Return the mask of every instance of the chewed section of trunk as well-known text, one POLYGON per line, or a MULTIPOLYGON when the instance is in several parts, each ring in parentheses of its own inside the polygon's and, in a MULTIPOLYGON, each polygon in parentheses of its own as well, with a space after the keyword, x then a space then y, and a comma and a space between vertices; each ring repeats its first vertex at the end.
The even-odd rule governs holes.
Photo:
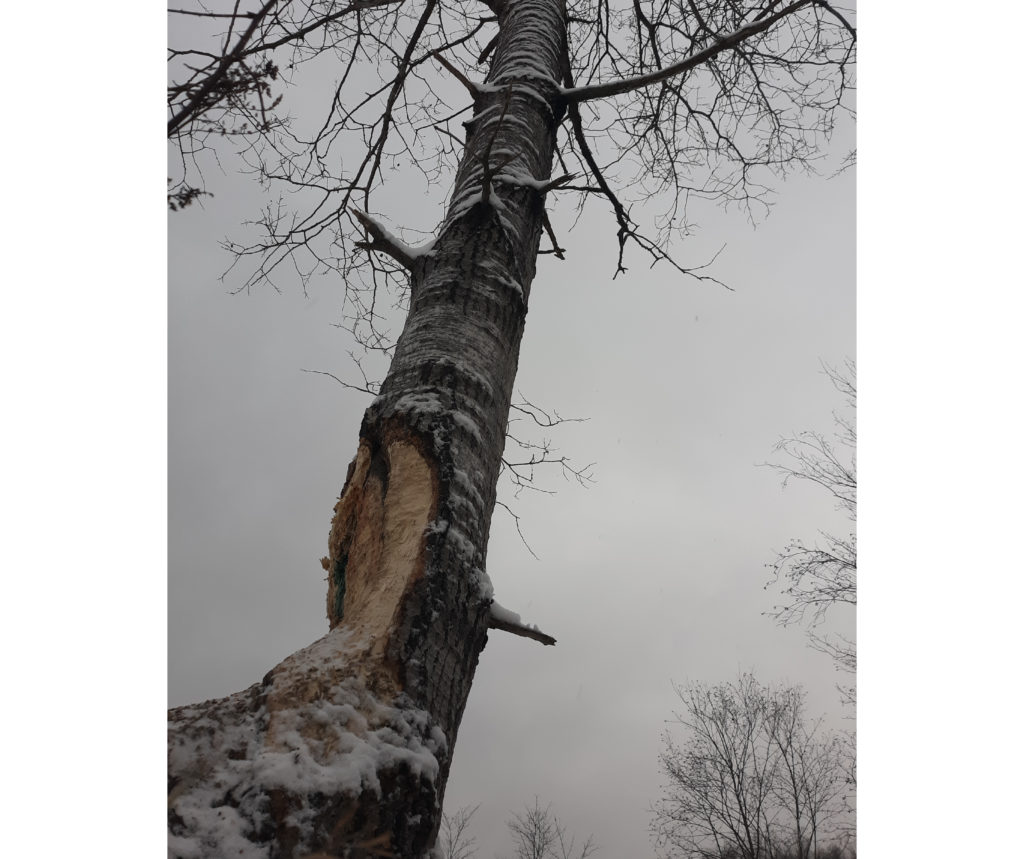
POLYGON ((330 556, 322 561, 328 572, 327 614, 332 629, 344 621, 354 640, 362 641, 373 661, 382 663, 389 674, 385 685, 395 694, 402 688, 397 665, 388 665, 384 655, 409 589, 424 572, 427 528, 437 512, 439 491, 436 465, 410 436, 396 434, 375 446, 367 439, 362 440, 345 487, 335 508, 329 540, 330 556))

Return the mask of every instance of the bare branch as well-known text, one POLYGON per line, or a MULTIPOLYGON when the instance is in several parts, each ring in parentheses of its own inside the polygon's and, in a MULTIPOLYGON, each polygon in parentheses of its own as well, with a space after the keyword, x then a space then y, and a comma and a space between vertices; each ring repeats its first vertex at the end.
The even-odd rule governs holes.
POLYGON ((468 826, 480 805, 461 807, 451 814, 443 813, 439 835, 439 846, 442 859, 470 859, 476 852, 475 847, 476 839, 468 835, 468 826))
POLYGON ((682 74, 703 65, 723 52, 731 50, 752 37, 767 30, 778 21, 808 5, 819 4, 819 0, 796 0, 791 4, 771 15, 755 20, 724 36, 718 37, 715 44, 665 68, 624 80, 583 87, 563 88, 562 96, 569 101, 576 103, 617 95, 637 90, 682 74))
MULTIPOLYGON (((476 64, 483 64, 496 46, 498 41, 498 34, 495 35, 480 52, 476 59, 476 64)), ((498 11, 496 8, 494 11, 498 11)))
POLYGON ((368 383, 364 373, 364 385, 358 385, 346 382, 334 374, 327 371, 315 370, 302 368, 301 371, 307 373, 326 376, 332 379, 345 388, 374 396, 379 395, 379 384, 368 383))
MULTIPOLYGON (((846 399, 849 413, 833 412, 836 428, 833 440, 815 432, 805 432, 780 442, 775 449, 787 455, 789 462, 769 464, 782 475, 784 485, 791 479, 806 481, 827 490, 853 525, 849 534, 842 536, 819 530, 819 540, 811 544, 800 538, 792 540, 769 566, 773 575, 765 588, 784 582, 782 594, 787 600, 767 613, 783 625, 807 621, 812 629, 807 633, 812 646, 832 657, 836 667, 843 671, 854 672, 856 667, 856 645, 841 636, 820 635, 812 630, 837 606, 855 607, 857 602, 856 475, 856 365, 849 360, 843 373, 826 365, 824 369, 833 385, 846 399)), ((846 696, 852 698, 852 690, 843 690, 846 696)))
POLYGON ((588 837, 581 849, 577 852, 575 846, 575 836, 568 833, 556 815, 552 812, 550 804, 542 808, 539 803, 539 799, 535 797, 533 807, 527 806, 523 813, 515 815, 506 822, 514 841, 515 859, 586 859, 597 850, 592 837, 588 837))
POLYGON ((512 517, 519 537, 524 546, 530 554, 536 560, 540 560, 526 539, 521 526, 521 517, 513 511, 509 505, 499 500, 497 500, 496 506, 501 507, 512 517))
POLYGON ((183 105, 168 121, 167 134, 172 135, 187 121, 206 108, 209 97, 227 76, 230 69, 243 58, 245 49, 260 23, 278 2, 278 0, 268 0, 258 12, 254 13, 247 28, 240 36, 233 49, 225 53, 201 86, 187 99, 183 105))
POLYGON ((841 740, 805 717, 805 695, 800 687, 764 686, 748 673, 734 682, 709 686, 696 683, 674 687, 684 708, 674 719, 685 731, 681 745, 667 732, 660 764, 668 780, 664 797, 656 805, 654 831, 660 847, 694 857, 756 856, 790 856, 801 859, 824 855, 845 856, 841 848, 844 836, 846 748, 841 740), (835 845, 834 853, 817 852, 824 844, 835 845))
POLYGON ((538 251, 541 253, 549 252, 554 254, 557 259, 565 260, 564 252, 564 248, 560 247, 549 218, 545 211, 543 219, 544 227, 552 245, 551 251, 538 251))
POLYGON ((401 4, 406 0, 357 0, 348 6, 337 12, 323 16, 296 30, 288 33, 273 41, 260 44, 249 49, 244 55, 247 56, 253 53, 270 51, 289 43, 303 40, 313 32, 324 29, 329 25, 350 14, 367 10, 382 6, 401 4))
POLYGON ((437 53, 432 56, 464 86, 472 97, 475 98, 479 95, 480 91, 479 87, 465 76, 461 71, 445 58, 443 54, 437 53))

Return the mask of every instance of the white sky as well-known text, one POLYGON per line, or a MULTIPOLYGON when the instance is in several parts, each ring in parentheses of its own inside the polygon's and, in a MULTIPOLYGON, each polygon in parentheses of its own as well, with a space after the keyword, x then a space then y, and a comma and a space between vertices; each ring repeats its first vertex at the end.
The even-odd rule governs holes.
MULTIPOLYGON (((9 698, 2 719, 16 782, 10 850, 24 854, 51 840, 54 775, 87 800, 62 809, 62 831, 102 831, 110 855, 138 855, 141 842, 163 850, 163 707, 240 688, 324 629, 317 567, 333 498, 355 443, 356 400, 297 368, 342 366, 330 295, 227 298, 219 287, 173 275, 166 318, 161 283, 163 145, 159 137, 116 145, 96 128, 96 101, 65 98, 68 77, 55 66, 11 93, 9 111, 43 129, 8 178, 16 214, 2 343, 7 412, 8 587, 4 628, 9 698), (171 439, 170 702, 163 693, 164 343, 165 317, 172 334, 171 439), (83 129, 61 199, 39 193, 39 178, 67 161, 67 129, 83 129), (177 559, 185 573, 204 577, 186 611, 177 559), (59 241, 50 228, 57 203, 68 211, 59 241), (176 389, 174 360, 198 373, 176 389), (197 526, 189 549, 174 534, 190 521, 197 526), (196 357, 181 358, 180 332, 188 330, 196 357), (186 398, 205 404, 206 423, 182 406, 186 398), (175 492, 199 507, 173 513, 175 492), (190 476, 206 467, 205 490, 190 476)), ((814 362, 850 351, 823 332, 819 344, 767 335, 789 321, 767 295, 795 290, 790 312, 820 323, 823 292, 758 258, 758 275, 734 294, 636 277, 613 284, 578 267, 596 248, 570 243, 569 275, 541 273, 534 293, 520 379, 527 395, 592 421, 566 433, 563 448, 598 463, 596 486, 521 505, 538 563, 499 524, 490 547, 491 571, 501 602, 560 638, 555 649, 496 634, 483 655, 457 749, 448 802, 484 802, 477 825, 500 839, 500 819, 538 793, 579 833, 592 831, 608 856, 646 847, 644 807, 657 792, 657 734, 672 705, 669 679, 723 679, 742 667, 806 682, 826 709, 831 676, 793 630, 776 630, 760 615, 759 566, 780 540, 804 528, 807 504, 755 467, 780 433, 822 425, 833 402, 814 362), (670 307, 684 320, 699 305, 682 343, 665 340, 670 307), (610 321, 615 332, 582 357, 576 352, 610 321), (795 395, 764 387, 783 369, 795 395), (725 444, 730 466, 713 480, 725 444)), ((1005 840, 1001 826, 979 831, 975 821, 1013 819, 1013 794, 1003 783, 1020 765, 1012 675, 1019 586, 1010 572, 1018 555, 1020 465, 1012 455, 1020 420, 1017 274, 1000 250, 1015 247, 1019 179, 980 146, 973 122, 949 123, 951 105, 971 105, 975 116, 1000 116, 1008 95, 991 82, 1014 79, 993 55, 981 81, 956 65, 888 63, 878 56, 913 29, 925 44, 951 43, 934 14, 922 25, 887 5, 885 27, 878 20, 862 86, 860 244, 861 608, 868 634, 861 644, 861 847, 905 848, 1005 840), (993 787, 949 799, 949 785, 968 781, 993 787)), ((134 62, 141 72, 125 85, 141 105, 160 84, 161 18, 150 25, 152 43, 115 32, 107 51, 96 53, 85 11, 66 11, 67 57, 87 47, 100 79, 119 79, 134 62)), ((817 198, 811 186, 785 193, 755 242, 788 225, 817 198)), ((169 244, 209 261, 218 237, 193 219, 169 244)), ((815 217, 805 249, 815 253, 828 221, 815 217)), ((733 237, 723 265, 738 265, 741 241, 733 237)), ((27 41, 11 61, 32 65, 27 41)), ((31 30, 14 9, 12 31, 31 30)))

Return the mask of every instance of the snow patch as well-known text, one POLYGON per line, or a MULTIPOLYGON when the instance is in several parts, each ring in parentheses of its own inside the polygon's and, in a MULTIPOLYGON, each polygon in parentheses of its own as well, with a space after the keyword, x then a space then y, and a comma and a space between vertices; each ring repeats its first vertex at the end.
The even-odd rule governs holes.
POLYGON ((447 541, 454 550, 468 561, 472 561, 477 556, 477 549, 475 543, 463 532, 458 527, 450 524, 446 531, 447 541))
POLYGON ((433 239, 418 247, 412 247, 400 239, 377 219, 362 210, 353 209, 359 219, 364 219, 372 224, 375 230, 379 231, 383 240, 387 243, 393 245, 398 252, 413 260, 431 253, 437 239, 433 239))
POLYGON ((483 568, 474 566, 473 571, 476 577, 479 594, 484 601, 492 600, 492 610, 493 608, 493 599, 494 591, 493 584, 489 576, 483 568))
POLYGON ((500 605, 497 601, 491 603, 490 609, 491 617, 497 621, 520 627, 538 632, 542 632, 536 625, 524 623, 519 614, 500 605))
POLYGON ((464 411, 454 410, 451 413, 454 422, 478 441, 482 443, 482 439, 480 433, 477 423, 468 415, 464 411))
POLYGON ((539 180, 525 173, 507 170, 495 175, 495 181, 501 182, 512 185, 531 188, 538 191, 544 190, 547 186, 549 180, 539 180))
POLYGON ((453 481, 458 488, 460 493, 469 495, 478 508, 482 510, 484 507, 484 499, 466 471, 456 468, 453 471, 453 481))
POLYGON ((405 394, 392 404, 392 410, 398 412, 409 412, 415 414, 437 414, 446 410, 437 394, 432 392, 419 393, 415 392, 405 394))
MULTIPOLYGON (((447 752, 446 736, 425 711, 405 706, 401 698, 389 706, 378 700, 356 678, 347 678, 312 701, 297 704, 294 708, 269 712, 265 700, 255 707, 260 685, 223 699, 170 711, 169 773, 176 783, 168 798, 169 808, 176 816, 168 841, 170 859, 201 859, 212 855, 239 856, 245 859, 269 859, 271 847, 259 841, 259 831, 271 820, 268 790, 281 789, 296 797, 316 793, 357 795, 368 789, 380 794, 379 772, 404 765, 418 776, 435 782, 440 770, 438 756, 447 752)), ((324 660, 338 659, 339 648, 347 643, 345 630, 335 630, 275 669, 275 683, 292 683, 296 675, 313 677, 324 660)), ((305 845, 313 841, 316 810, 304 804, 289 816, 305 845)))

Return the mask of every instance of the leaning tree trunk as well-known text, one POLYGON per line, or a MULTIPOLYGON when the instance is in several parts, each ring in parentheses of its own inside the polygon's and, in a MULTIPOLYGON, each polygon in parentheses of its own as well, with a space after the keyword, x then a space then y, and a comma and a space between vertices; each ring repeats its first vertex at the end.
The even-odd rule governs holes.
POLYGON ((515 373, 544 218, 543 183, 549 178, 561 108, 557 89, 566 30, 560 0, 512 0, 498 7, 500 34, 487 82, 476 89, 475 108, 448 213, 429 252, 410 252, 366 217, 374 247, 392 254, 410 268, 410 310, 381 393, 363 416, 357 452, 334 513, 329 542, 328 634, 285 660, 245 692, 170 711, 169 774, 170 856, 177 857, 424 856, 434 844, 457 731, 491 619, 492 592, 485 570, 486 547, 515 373))

